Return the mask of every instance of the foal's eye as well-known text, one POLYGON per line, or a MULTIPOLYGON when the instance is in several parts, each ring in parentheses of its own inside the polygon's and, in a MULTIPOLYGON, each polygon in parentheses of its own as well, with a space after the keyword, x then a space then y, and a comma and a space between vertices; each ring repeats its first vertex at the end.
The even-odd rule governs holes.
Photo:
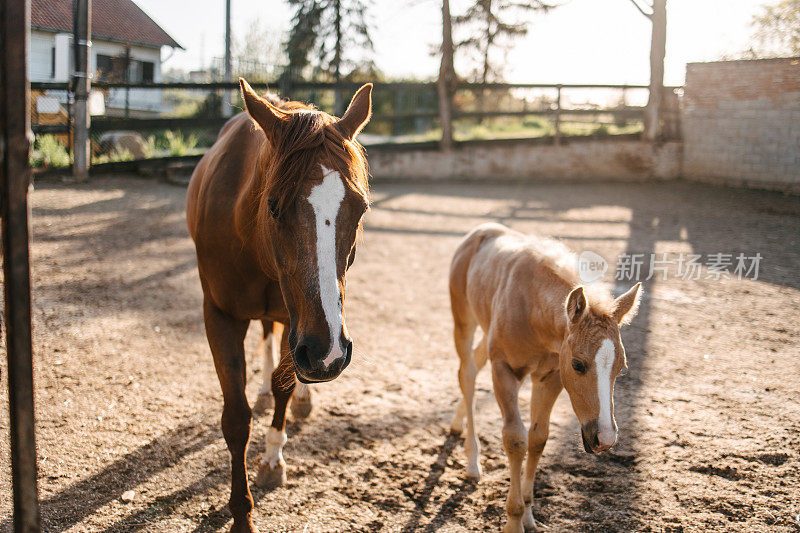
POLYGON ((578 359, 573 359, 572 362, 572 367, 576 372, 580 374, 584 374, 586 372, 586 368, 583 362, 578 359))
POLYGON ((279 212, 277 200, 270 198, 268 201, 268 206, 269 212, 273 219, 278 220, 280 217, 280 212, 279 212))

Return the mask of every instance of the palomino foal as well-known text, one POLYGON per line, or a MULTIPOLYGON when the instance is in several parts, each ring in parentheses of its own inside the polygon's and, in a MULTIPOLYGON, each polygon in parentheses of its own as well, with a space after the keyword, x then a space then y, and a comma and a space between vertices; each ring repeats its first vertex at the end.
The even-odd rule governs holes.
MULTIPOLYGON (((269 487, 282 484, 286 478, 282 450, 285 440, 285 412, 298 380, 304 384, 328 381, 337 377, 351 361, 352 345, 344 319, 345 274, 355 258, 356 239, 368 202, 368 170, 363 150, 354 138, 370 118, 372 84, 363 85, 340 120, 301 103, 258 97, 243 79, 239 79, 247 112, 230 119, 195 169, 187 192, 187 223, 196 248, 199 273, 204 296, 204 323, 223 395, 222 431, 232 458, 230 507, 234 532, 255 532, 251 519, 253 501, 248 486, 245 460, 252 414, 245 394, 246 374, 243 342, 251 320, 261 320, 264 330, 265 374, 269 369, 276 346, 280 345, 280 361, 271 376, 274 413, 256 483, 269 487)), ((260 409, 268 407, 269 397, 262 389, 260 409)), ((307 408, 300 407, 295 414, 308 415, 307 408)))
POLYGON ((518 532, 535 529, 532 510, 534 475, 548 436, 551 409, 562 388, 566 388, 575 413, 580 421, 584 449, 591 453, 601 453, 616 442, 617 429, 613 414, 613 394, 615 378, 627 363, 618 328, 635 316, 640 290, 640 283, 614 301, 606 293, 590 298, 579 283, 572 254, 561 244, 526 236, 499 224, 489 223, 477 227, 468 235, 455 252, 450 271, 450 290, 456 349, 460 358, 459 381, 463 396, 451 426, 452 433, 461 434, 466 416, 465 450, 468 458, 467 476, 480 479, 479 444, 475 434, 473 398, 477 373, 487 360, 491 361, 494 390, 503 418, 503 442, 509 460, 510 486, 506 507, 508 516, 505 532, 518 532), (518 394, 521 383, 530 374, 532 383, 531 426, 527 434, 519 413, 518 394), (478 325, 485 335, 473 351, 473 338, 478 325), (523 477, 521 466, 527 450, 527 463, 523 477))

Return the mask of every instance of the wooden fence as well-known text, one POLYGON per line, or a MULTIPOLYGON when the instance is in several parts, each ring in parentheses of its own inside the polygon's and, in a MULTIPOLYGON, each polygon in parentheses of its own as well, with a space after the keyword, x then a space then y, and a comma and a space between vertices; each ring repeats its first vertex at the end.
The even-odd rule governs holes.
MULTIPOLYGON (((568 122, 596 124, 599 128, 602 123, 620 123, 643 120, 645 107, 625 104, 625 94, 631 91, 647 92, 647 85, 607 84, 461 83, 457 86, 453 121, 481 122, 485 120, 539 117, 548 122, 553 142, 557 144, 570 133, 564 131, 564 124, 568 122), (595 104, 572 105, 564 99, 565 92, 579 90, 616 92, 621 96, 619 105, 600 107, 595 104), (488 109, 487 103, 498 100, 490 95, 506 95, 514 105, 504 109, 488 109), (547 96, 534 103, 511 95, 528 91, 547 96)), ((375 110, 372 122, 392 125, 422 121, 435 125, 439 120, 438 101, 435 97, 437 83, 398 82, 374 83, 373 100, 383 102, 383 108, 375 110), (410 94, 428 96, 423 105, 401 105, 402 97, 410 94)), ((91 120, 91 133, 96 137, 104 132, 121 130, 141 132, 161 130, 218 130, 227 119, 222 111, 196 116, 136 116, 126 107, 121 117, 97 116, 91 120)), ((139 83, 109 82, 96 82, 92 84, 92 90, 108 91, 177 90, 207 94, 215 93, 226 99, 240 88, 237 83, 221 82, 198 83, 188 82, 139 83)), ((335 83, 295 81, 268 84, 283 96, 306 99, 302 96, 315 95, 310 99, 317 101, 319 96, 338 92, 348 96, 360 87, 360 83, 350 82, 335 83)), ((56 124, 37 121, 36 111, 32 109, 32 128, 35 134, 70 134, 71 118, 68 112, 64 121, 56 124)), ((71 92, 67 83, 31 83, 34 94, 60 94, 66 109, 70 110, 71 92)), ((674 114, 664 113, 665 120, 674 124, 664 130, 677 135, 677 96, 674 114)), ((422 141, 392 139, 391 144, 412 147, 422 141)), ((265 88, 264 82, 251 84, 257 88, 265 88)), ((667 93, 674 95, 676 88, 666 88, 667 93)), ((425 138, 425 144, 430 144, 436 138, 425 138)))

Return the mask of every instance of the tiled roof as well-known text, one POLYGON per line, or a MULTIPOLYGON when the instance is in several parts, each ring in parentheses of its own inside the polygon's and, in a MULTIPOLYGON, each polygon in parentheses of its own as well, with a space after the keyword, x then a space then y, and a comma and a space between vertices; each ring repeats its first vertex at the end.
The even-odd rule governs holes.
MULTIPOLYGON (((178 48, 183 48, 131 0, 92 0, 92 38, 156 47, 167 46, 178 48)), ((73 32, 73 0, 32 0, 31 11, 31 24, 33 28, 69 33, 73 32)))

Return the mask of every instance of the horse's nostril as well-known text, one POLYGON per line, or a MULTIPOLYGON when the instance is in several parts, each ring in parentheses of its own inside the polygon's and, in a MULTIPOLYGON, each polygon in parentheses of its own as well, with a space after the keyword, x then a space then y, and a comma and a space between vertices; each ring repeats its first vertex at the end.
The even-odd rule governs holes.
POLYGON ((296 364, 305 371, 309 371, 311 368, 311 363, 309 355, 309 347, 304 343, 300 343, 296 348, 294 354, 295 365, 296 364))
POLYGON ((348 361, 351 358, 352 354, 353 345, 352 341, 348 339, 349 340, 345 340, 344 347, 344 351, 345 357, 348 361))

